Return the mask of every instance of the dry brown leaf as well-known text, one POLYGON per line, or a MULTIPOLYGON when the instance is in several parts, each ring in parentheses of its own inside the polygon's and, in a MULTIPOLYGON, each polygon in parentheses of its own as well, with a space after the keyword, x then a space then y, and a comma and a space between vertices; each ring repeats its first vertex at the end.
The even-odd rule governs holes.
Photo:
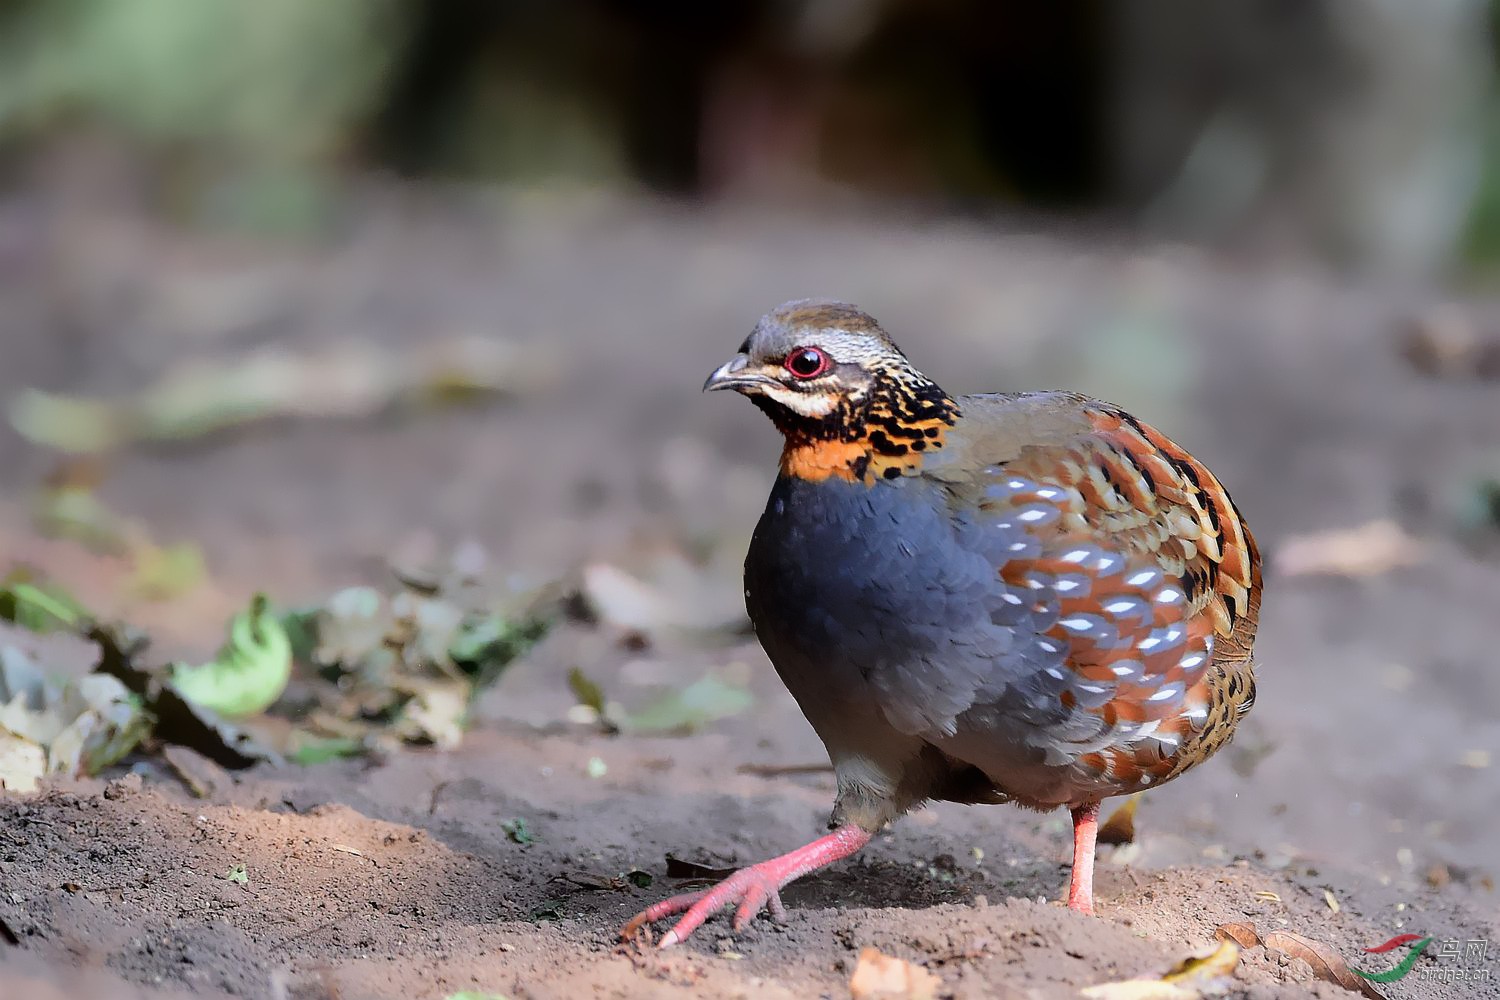
POLYGON ((1196 985, 1203 986, 1233 974, 1239 959, 1240 949, 1233 940, 1221 940, 1215 951, 1206 956, 1188 958, 1162 977, 1163 981, 1192 986, 1196 985))
POLYGON ((939 978, 924 968, 898 958, 886 955, 872 947, 865 947, 860 955, 849 985, 854 1000, 933 1000, 941 983, 939 978))
POLYGON ((1142 793, 1137 793, 1128 797, 1097 829, 1097 841, 1102 844, 1117 845, 1133 843, 1136 835, 1134 819, 1142 793))
POLYGON ((739 869, 713 867, 677 858, 669 853, 666 857, 666 877, 673 879, 696 879, 718 881, 733 875, 739 869))
POLYGON ((1266 948, 1306 961, 1318 978, 1339 985, 1348 990, 1361 993, 1372 1000, 1385 1000, 1382 996, 1369 982, 1354 974, 1342 958, 1328 946, 1292 932, 1278 931, 1266 935, 1263 942, 1266 948))
POLYGON ((1081 995, 1092 1000, 1198 1000, 1232 974, 1238 964, 1240 949, 1232 938, 1220 938, 1219 946, 1209 956, 1189 958, 1157 980, 1137 979, 1103 984, 1083 989, 1081 995))
POLYGON ((1263 901, 1280 903, 1282 901, 1280 896, 1276 892, 1268 890, 1259 890, 1254 892, 1255 898, 1263 901))
POLYGON ((1406 533, 1395 521, 1381 519, 1350 529, 1290 537, 1283 542, 1274 559, 1275 569, 1285 575, 1327 575, 1357 577, 1377 575, 1420 562, 1426 555, 1425 545, 1406 533))
POLYGON ((40 778, 45 775, 47 768, 46 751, 35 743, 0 729, 0 792, 28 794, 38 791, 40 778))
POLYGON ((1215 937, 1219 940, 1233 940, 1242 950, 1258 946, 1262 943, 1254 924, 1238 922, 1221 925, 1215 931, 1215 937))

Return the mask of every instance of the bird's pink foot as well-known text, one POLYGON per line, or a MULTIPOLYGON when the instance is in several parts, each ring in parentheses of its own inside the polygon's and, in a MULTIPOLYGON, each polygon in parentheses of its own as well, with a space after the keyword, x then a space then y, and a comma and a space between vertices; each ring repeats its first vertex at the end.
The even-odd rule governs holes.
POLYGON ((630 939, 648 924, 681 913, 681 917, 661 939, 657 946, 664 948, 680 943, 713 914, 731 905, 736 905, 732 926, 735 931, 741 930, 764 906, 777 920, 785 917, 778 891, 792 881, 816 869, 852 855, 868 843, 872 835, 857 826, 845 825, 826 836, 786 854, 737 871, 711 889, 672 896, 653 905, 634 917, 621 931, 621 939, 630 939))
POLYGON ((1071 809, 1074 828, 1074 851, 1068 900, 1068 908, 1087 915, 1093 915, 1093 879, 1095 847, 1100 807, 1098 802, 1071 809))

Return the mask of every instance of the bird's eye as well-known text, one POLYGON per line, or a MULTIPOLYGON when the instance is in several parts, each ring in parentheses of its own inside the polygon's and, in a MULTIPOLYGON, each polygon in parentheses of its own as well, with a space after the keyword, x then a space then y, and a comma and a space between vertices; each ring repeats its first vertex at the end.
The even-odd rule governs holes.
POLYGON ((814 347, 802 347, 794 350, 786 357, 783 363, 786 370, 799 379, 811 379, 826 373, 831 367, 830 359, 823 351, 814 347))

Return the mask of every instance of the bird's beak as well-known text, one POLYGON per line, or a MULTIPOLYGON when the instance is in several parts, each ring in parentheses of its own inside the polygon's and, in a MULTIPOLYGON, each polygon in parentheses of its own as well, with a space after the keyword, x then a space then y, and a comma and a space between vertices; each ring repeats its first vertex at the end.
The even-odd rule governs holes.
POLYGON ((753 393, 776 381, 769 376, 750 369, 750 358, 745 354, 738 354, 712 373, 703 385, 703 391, 730 389, 742 392, 753 393))

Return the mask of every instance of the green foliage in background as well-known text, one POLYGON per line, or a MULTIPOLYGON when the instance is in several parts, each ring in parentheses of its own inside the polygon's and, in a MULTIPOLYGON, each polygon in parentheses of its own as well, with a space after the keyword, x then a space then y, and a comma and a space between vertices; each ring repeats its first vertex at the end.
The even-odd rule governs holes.
POLYGON ((326 211, 333 182, 328 168, 346 151, 385 97, 385 76, 399 53, 394 26, 397 4, 372 0, 189 0, 32 0, 0 7, 0 140, 18 142, 74 126, 100 126, 174 155, 162 195, 192 218, 232 226, 283 230, 305 228, 326 211))
MULTIPOLYGON (((153 205, 182 221, 237 229, 317 231, 340 219, 340 181, 371 166, 407 173, 709 193, 738 186, 793 192, 814 177, 873 193, 977 207, 1006 202, 1061 208, 1122 208, 1155 226, 1212 237, 1230 216, 1247 225, 1281 204, 1312 244, 1346 256, 1403 240, 1446 263, 1469 188, 1454 189, 1453 155, 1481 176, 1462 246, 1472 261, 1500 261, 1500 136, 1490 135, 1482 157, 1442 129, 1416 128, 1477 96, 1466 80, 1493 80, 1493 59, 1454 36, 1469 5, 1411 5, 1411 18, 1335 18, 1332 0, 1306 5, 1320 15, 1280 19, 1271 8, 1224 17, 1214 4, 1170 59, 1151 56, 1170 16, 1149 5, 987 5, 769 0, 657 10, 654 5, 509 2, 448 4, 403 0, 3 0, 0 4, 0 148, 12 151, 93 125, 147 158, 153 205), (1416 158, 1332 155, 1345 117, 1355 138, 1412 128, 1416 158), (1203 173, 1208 202, 1169 212, 1202 150, 1215 146, 1218 121, 1249 123, 1203 173), (1386 187, 1446 205, 1442 211, 1406 210, 1386 187), (1206 85, 1195 68, 1203 60, 1236 68, 1206 85), (1225 193, 1253 174, 1254 202, 1225 193), (1253 26, 1261 42, 1245 45, 1242 29, 1253 26)), ((1495 120, 1500 93, 1491 92, 1483 111, 1495 120)))
MULTIPOLYGON (((1492 78, 1486 103, 1488 113, 1484 116, 1482 152, 1478 179, 1474 196, 1469 208, 1461 249, 1466 260, 1484 274, 1492 274, 1495 263, 1500 261, 1500 113, 1500 89, 1492 78)), ((1492 61, 1500 60, 1500 0, 1490 0, 1488 7, 1489 36, 1492 61)))
MULTIPOLYGON (((371 150, 362 146, 393 99, 392 83, 409 53, 420 6, 401 0, 15 0, 0 7, 0 141, 20 142, 81 125, 100 124, 149 149, 170 153, 177 176, 168 179, 168 197, 195 219, 281 228, 306 225, 328 204, 336 178, 331 168, 362 160, 371 150)), ((502 176, 543 176, 566 167, 584 175, 615 175, 618 138, 610 121, 580 89, 577 55, 518 43, 495 59, 482 58, 459 72, 464 81, 442 106, 422 109, 426 162, 502 176)))
POLYGON ((0 37, 0 132, 11 134, 83 112, 157 139, 210 140, 244 151, 285 159, 326 156, 337 150, 350 124, 369 112, 394 54, 391 36, 392 4, 365 0, 255 0, 191 0, 37 0, 7 7, 0 37))

